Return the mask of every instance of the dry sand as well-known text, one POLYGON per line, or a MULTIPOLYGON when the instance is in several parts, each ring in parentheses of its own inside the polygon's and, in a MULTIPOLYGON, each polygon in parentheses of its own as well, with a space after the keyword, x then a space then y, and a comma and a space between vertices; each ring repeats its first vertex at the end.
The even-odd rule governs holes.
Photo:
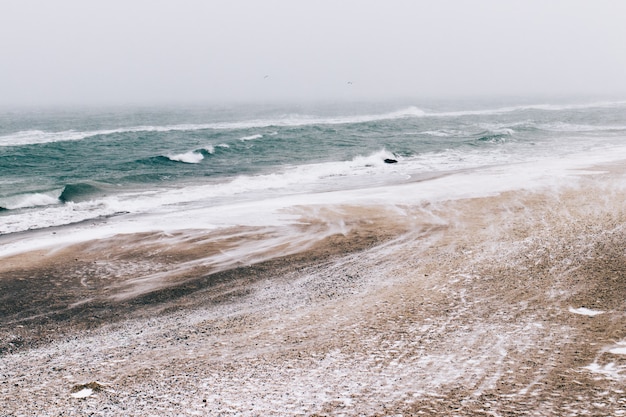
POLYGON ((240 228, 214 232, 188 231, 120 236, 45 252, 26 253, 0 260, 0 416, 82 416, 86 415, 179 416, 183 415, 242 416, 340 415, 355 416, 626 416, 626 221, 624 179, 620 166, 604 170, 558 189, 510 192, 498 196, 408 207, 304 207, 297 236, 280 228, 240 228))

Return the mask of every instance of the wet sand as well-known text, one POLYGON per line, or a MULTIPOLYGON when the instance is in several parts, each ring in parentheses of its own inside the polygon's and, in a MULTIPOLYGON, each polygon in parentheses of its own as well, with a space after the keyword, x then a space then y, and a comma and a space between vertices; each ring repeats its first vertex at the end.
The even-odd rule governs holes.
POLYGON ((410 206, 327 206, 298 208, 302 220, 293 227, 239 228, 209 232, 195 230, 120 236, 4 258, 0 264, 0 415, 160 415, 351 415, 509 416, 626 415, 626 193, 622 163, 567 182, 554 189, 508 192, 495 196, 410 206))

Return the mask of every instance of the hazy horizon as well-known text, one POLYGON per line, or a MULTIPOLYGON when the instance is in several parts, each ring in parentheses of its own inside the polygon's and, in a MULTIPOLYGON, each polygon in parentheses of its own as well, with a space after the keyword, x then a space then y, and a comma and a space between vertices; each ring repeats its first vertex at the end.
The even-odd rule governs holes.
POLYGON ((81 2, 77 0, 63 0, 56 2, 8 0, 0 4, 0 44, 4 55, 0 68, 0 108, 29 106, 206 104, 248 102, 271 102, 401 100, 471 98, 549 98, 580 97, 618 99, 626 97, 626 54, 621 53, 626 30, 621 18, 626 14, 626 4, 607 1, 500 2, 495 0, 426 2, 394 1, 384 3, 371 1, 321 2, 256 1, 211 2, 187 1, 81 2))

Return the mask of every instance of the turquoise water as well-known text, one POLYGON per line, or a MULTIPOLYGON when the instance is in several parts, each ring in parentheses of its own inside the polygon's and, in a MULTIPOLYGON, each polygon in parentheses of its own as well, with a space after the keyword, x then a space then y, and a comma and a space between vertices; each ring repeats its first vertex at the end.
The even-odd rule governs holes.
POLYGON ((0 234, 72 223, 93 218, 124 213, 139 213, 173 205, 213 205, 232 200, 260 198, 264 196, 354 188, 406 181, 426 174, 528 161, 622 144, 626 136, 626 102, 621 102, 563 104, 423 103, 415 105, 396 104, 245 106, 190 108, 4 111, 0 118, 0 234), (397 164, 385 164, 384 159, 398 160, 397 164))

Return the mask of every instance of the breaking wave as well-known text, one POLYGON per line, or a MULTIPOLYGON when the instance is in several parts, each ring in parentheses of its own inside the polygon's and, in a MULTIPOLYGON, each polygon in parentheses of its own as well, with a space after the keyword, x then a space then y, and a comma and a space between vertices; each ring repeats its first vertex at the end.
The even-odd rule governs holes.
POLYGON ((7 211, 20 209, 50 206, 68 203, 75 203, 93 200, 98 196, 102 196, 106 191, 104 187, 90 183, 66 184, 60 191, 59 189, 47 191, 17 194, 0 198, 0 211, 7 211))
MULTIPOLYGON (((70 130, 55 132, 36 130, 26 130, 0 136, 0 147, 19 146, 56 142, 81 140, 97 136, 131 132, 158 132, 212 130, 229 130, 259 128, 274 126, 281 126, 285 127, 313 125, 362 123, 381 120, 388 120, 411 117, 421 117, 425 115, 423 111, 415 107, 409 107, 394 112, 369 115, 359 115, 328 118, 295 114, 274 118, 232 122, 219 122, 203 124, 188 124, 157 126, 146 126, 126 127, 114 129, 87 131, 80 131, 70 130)), ((250 140, 262 137, 258 135, 243 136, 240 140, 250 140)))
POLYGON ((63 203, 88 201, 92 199, 97 195, 102 194, 104 190, 100 187, 93 184, 87 183, 78 183, 74 184, 70 184, 66 185, 58 198, 59 201, 63 203))
POLYGON ((190 164, 197 164, 201 162, 206 156, 211 155, 215 153, 215 147, 211 145, 208 145, 202 148, 184 153, 164 156, 164 158, 170 161, 176 162, 180 162, 190 164))
POLYGON ((11 196, 0 198, 0 207, 5 211, 36 207, 46 206, 58 204, 60 203, 59 197, 60 193, 59 191, 53 191, 49 192, 38 192, 19 194, 11 196))
MULTIPOLYGON (((285 115, 272 118, 232 122, 219 122, 199 124, 182 124, 158 126, 136 126, 102 130, 84 131, 69 130, 56 132, 37 130, 28 130, 16 132, 0 136, 0 147, 31 145, 65 141, 75 141, 101 135, 106 135, 130 132, 156 132, 214 130, 228 130, 261 128, 273 126, 281 127, 362 123, 409 118, 478 116, 483 115, 493 115, 531 110, 546 111, 552 112, 556 111, 579 110, 598 108, 617 108, 626 107, 626 100, 615 102, 601 102, 582 104, 556 105, 552 104, 541 104, 514 106, 478 110, 438 111, 425 111, 415 106, 411 106, 394 111, 377 114, 353 115, 333 117, 324 117, 308 115, 294 114, 285 115)), ((258 139, 259 135, 251 135, 240 138, 244 140, 258 139)), ((437 131, 429 131, 433 136, 437 136, 437 131)), ((439 133, 445 134, 443 130, 439 133)))
POLYGON ((242 141, 246 141, 259 139, 263 137, 263 135, 261 134, 256 134, 252 135, 246 136, 240 138, 239 140, 242 141))
POLYGON ((186 153, 168 156, 165 157, 174 162, 179 162, 191 164, 198 164, 204 159, 204 155, 200 152, 196 151, 191 151, 186 153))

